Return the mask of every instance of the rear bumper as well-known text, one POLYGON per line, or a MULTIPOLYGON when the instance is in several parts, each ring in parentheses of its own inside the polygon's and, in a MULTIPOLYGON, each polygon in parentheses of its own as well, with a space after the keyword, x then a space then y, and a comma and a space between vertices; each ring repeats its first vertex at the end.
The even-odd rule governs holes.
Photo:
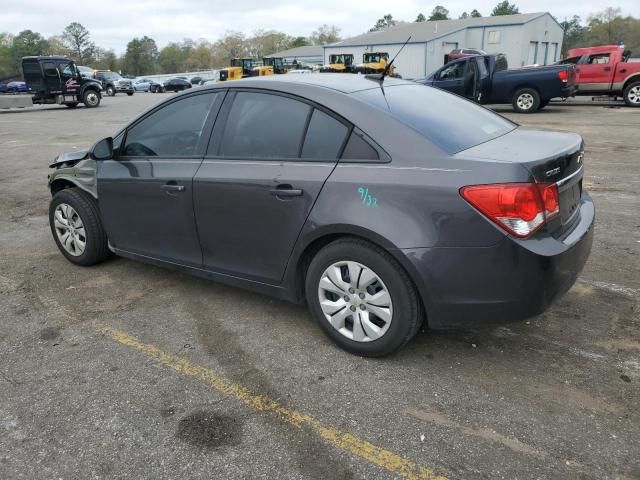
POLYGON ((463 327, 473 327, 519 321, 536 315, 547 309, 553 301, 570 289, 587 261, 592 246, 595 211, 589 194, 583 193, 580 209, 580 221, 565 238, 557 239, 549 235, 536 236, 526 240, 516 240, 506 236, 498 244, 488 247, 466 248, 427 248, 399 250, 415 280, 424 300, 429 327, 436 329, 463 327))

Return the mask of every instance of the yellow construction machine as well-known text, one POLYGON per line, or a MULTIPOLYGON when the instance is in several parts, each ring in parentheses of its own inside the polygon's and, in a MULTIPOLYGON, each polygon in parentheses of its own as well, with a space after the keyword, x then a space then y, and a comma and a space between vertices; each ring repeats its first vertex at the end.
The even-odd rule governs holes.
MULTIPOLYGON (((357 73, 367 74, 376 73, 383 73, 389 62, 389 54, 386 52, 368 52, 363 54, 363 62, 355 66, 354 71, 357 73)), ((392 65, 387 74, 390 76, 395 76, 395 66, 392 65)))
POLYGON ((235 58, 230 61, 230 66, 219 70, 219 76, 218 81, 223 81, 236 80, 247 77, 258 76, 273 75, 274 71, 272 66, 258 64, 254 58, 235 58))
POLYGON ((329 63, 321 67, 320 71, 323 72, 346 73, 353 73, 353 54, 331 54, 329 57, 329 63))

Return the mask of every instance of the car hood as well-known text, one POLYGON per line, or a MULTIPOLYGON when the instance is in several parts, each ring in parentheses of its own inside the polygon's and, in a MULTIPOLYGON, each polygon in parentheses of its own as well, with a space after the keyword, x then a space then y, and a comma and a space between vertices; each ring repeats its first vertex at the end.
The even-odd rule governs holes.
POLYGON ((82 160, 88 158, 88 149, 82 150, 62 153, 55 158, 52 164, 49 165, 50 168, 58 168, 64 165, 66 166, 70 166, 77 163, 82 160))

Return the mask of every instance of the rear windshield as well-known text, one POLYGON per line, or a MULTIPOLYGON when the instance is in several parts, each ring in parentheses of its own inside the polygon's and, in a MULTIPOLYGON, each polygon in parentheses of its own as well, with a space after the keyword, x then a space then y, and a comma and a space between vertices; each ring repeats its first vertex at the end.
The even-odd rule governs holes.
POLYGON ((517 125, 487 109, 461 97, 430 87, 416 84, 414 85, 400 85, 384 87, 384 96, 381 89, 370 89, 352 93, 355 97, 376 108, 389 114, 399 121, 416 130, 430 141, 448 153, 453 154, 501 136, 515 129, 517 125))

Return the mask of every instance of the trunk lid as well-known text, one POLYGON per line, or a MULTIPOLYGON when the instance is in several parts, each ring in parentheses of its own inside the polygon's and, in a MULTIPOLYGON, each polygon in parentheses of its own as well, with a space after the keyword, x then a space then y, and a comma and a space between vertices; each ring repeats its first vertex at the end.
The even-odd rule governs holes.
POLYGON ((519 127, 507 134, 459 153, 460 157, 499 162, 520 164, 529 171, 534 180, 539 183, 557 183, 559 195, 560 216, 549 223, 549 231, 566 231, 575 223, 582 193, 584 143, 580 135, 567 132, 555 132, 519 127))

